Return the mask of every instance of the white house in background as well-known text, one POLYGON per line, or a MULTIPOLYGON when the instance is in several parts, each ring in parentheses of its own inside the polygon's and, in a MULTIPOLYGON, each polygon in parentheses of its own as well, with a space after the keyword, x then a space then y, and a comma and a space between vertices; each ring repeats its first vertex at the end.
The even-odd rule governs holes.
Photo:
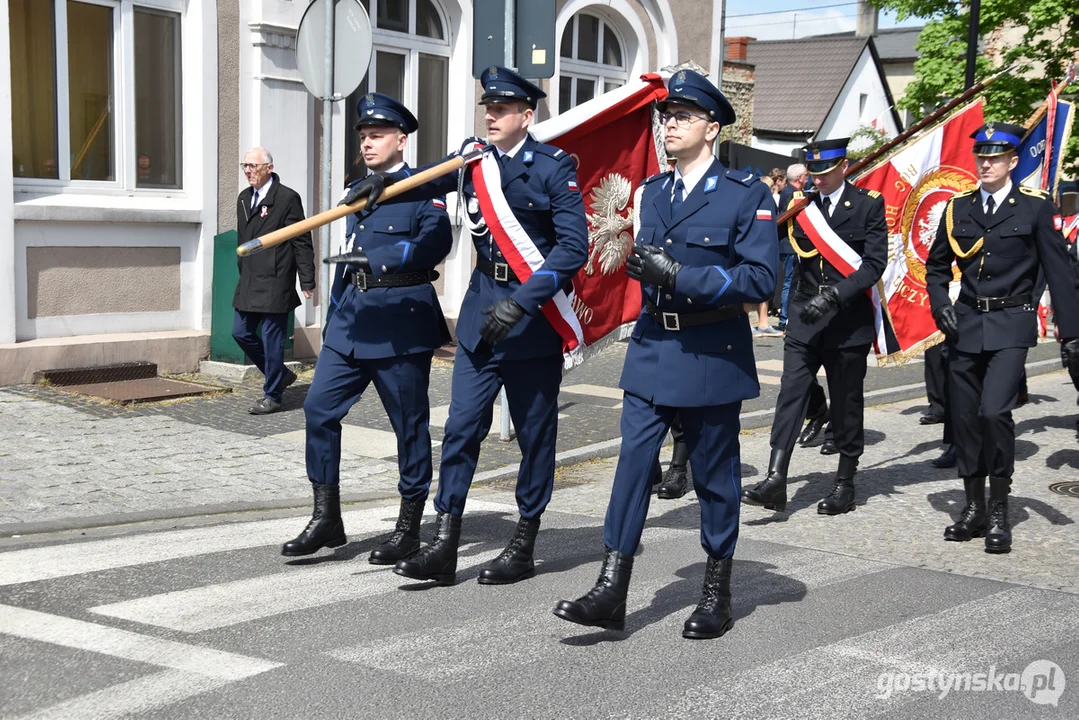
POLYGON ((884 71, 872 37, 836 37, 832 36, 776 41, 759 41, 746 37, 728 38, 728 58, 747 62, 755 66, 755 90, 753 120, 753 147, 789 156, 797 155, 800 147, 811 141, 850 136, 860 126, 875 124, 893 138, 902 127, 884 71))
MULTIPOLYGON (((258 144, 271 149, 281 181, 298 191, 308 214, 320 209, 322 109, 301 84, 296 62, 296 32, 308 0, 0 0, 0 166, 13 168, 13 174, 0 173, 0 385, 27 381, 35 370, 150 359, 164 371, 190 371, 209 353, 215 236, 235 227, 235 201, 244 181, 238 165, 245 150, 258 144)), ((415 164, 439 158, 483 127, 476 82, 471 76, 473 0, 359 0, 372 18, 374 51, 368 77, 356 94, 336 105, 330 132, 333 196, 361 169, 356 164, 355 102, 361 92, 380 91, 398 96, 419 118, 422 128, 412 140, 407 160, 415 164)), ((550 97, 537 109, 540 121, 648 71, 691 60, 718 77, 722 54, 718 45, 723 0, 557 0, 554 78, 540 82, 550 97)), ((459 237, 436 285, 450 321, 456 318, 472 267, 472 246, 459 237)), ((311 299, 296 310, 295 356, 310 357, 319 351, 319 312, 311 299)))

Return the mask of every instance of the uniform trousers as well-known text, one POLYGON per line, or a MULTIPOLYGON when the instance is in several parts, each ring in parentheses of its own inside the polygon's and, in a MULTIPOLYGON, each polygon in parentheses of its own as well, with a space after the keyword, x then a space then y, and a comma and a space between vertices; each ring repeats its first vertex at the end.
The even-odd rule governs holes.
POLYGON ((952 417, 949 400, 950 390, 950 383, 948 365, 951 350, 948 343, 940 343, 925 351, 924 356, 925 366, 924 373, 927 396, 930 406, 929 413, 943 418, 943 443, 947 445, 953 444, 952 417))
POLYGON ((690 456, 694 484, 701 510, 701 544, 710 557, 725 559, 733 556, 737 539, 741 488, 739 431, 741 402, 706 407, 678 408, 656 405, 628 392, 624 396, 621 424, 622 443, 604 527, 604 546, 632 556, 638 547, 645 523, 651 496, 651 470, 676 413, 680 417, 684 436, 690 456))
POLYGON ((834 439, 840 454, 854 458, 860 457, 864 448, 864 408, 863 385, 867 367, 867 357, 870 345, 862 345, 837 349, 815 347, 789 337, 785 338, 783 371, 770 442, 772 448, 791 452, 796 444, 808 407, 817 373, 823 365, 826 372, 831 405, 830 416, 834 439))
POLYGON ((1010 479, 1014 471, 1015 442, 1014 423, 1011 412, 1016 406, 1028 348, 1017 347, 969 354, 950 347, 949 372, 952 423, 957 453, 958 476, 966 478, 991 476, 1010 479))
POLYGON ((452 378, 452 396, 442 449, 439 482, 434 504, 437 511, 461 517, 478 461, 481 443, 490 431, 493 418, 493 405, 501 387, 505 386, 511 416, 522 456, 517 479, 516 496, 521 518, 538 519, 550 501, 553 487, 558 418, 557 400, 561 381, 563 360, 561 354, 528 359, 499 359, 484 344, 475 353, 458 344, 452 378))
POLYGON ((317 362, 314 378, 304 404, 306 420, 306 464, 309 477, 315 483, 337 485, 340 479, 342 420, 372 382, 375 386, 397 438, 397 451, 400 477, 398 490, 404 500, 421 501, 427 497, 432 477, 431 440, 429 430, 429 380, 433 351, 386 358, 364 359, 347 356, 324 345, 317 362))
POLYGON ((236 310, 232 332, 235 341, 248 357, 264 375, 264 394, 276 401, 280 402, 284 388, 284 382, 287 375, 284 363, 284 347, 286 339, 289 313, 263 313, 236 310))

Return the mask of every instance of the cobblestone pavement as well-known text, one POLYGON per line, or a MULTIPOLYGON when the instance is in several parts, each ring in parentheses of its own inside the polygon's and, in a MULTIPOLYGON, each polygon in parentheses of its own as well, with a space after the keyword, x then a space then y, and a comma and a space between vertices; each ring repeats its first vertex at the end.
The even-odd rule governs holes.
MULTIPOLYGON (((1010 503, 1014 548, 1009 555, 986 555, 981 539, 967 543, 944 542, 942 529, 953 522, 964 502, 963 486, 952 470, 933 469, 928 463, 940 454, 939 426, 920 426, 917 421, 925 401, 907 401, 866 409, 867 445, 856 478, 857 510, 835 518, 816 514, 816 503, 830 492, 837 464, 836 456, 822 456, 814 449, 796 449, 792 462, 787 514, 742 506, 740 538, 764 540, 845 555, 1079 594, 1079 497, 1058 495, 1048 489, 1052 484, 1079 480, 1079 441, 1076 436, 1076 392, 1063 371, 1030 378, 1031 402, 1016 411, 1017 461, 1010 503)), ((604 458, 560 470, 559 475, 567 487, 559 492, 550 507, 566 512, 603 517, 616 461, 604 458)), ((768 430, 743 431, 741 450, 744 485, 759 481, 768 464, 768 430)), ((678 501, 653 501, 650 514, 667 526, 693 525, 698 517, 693 492, 678 501)))

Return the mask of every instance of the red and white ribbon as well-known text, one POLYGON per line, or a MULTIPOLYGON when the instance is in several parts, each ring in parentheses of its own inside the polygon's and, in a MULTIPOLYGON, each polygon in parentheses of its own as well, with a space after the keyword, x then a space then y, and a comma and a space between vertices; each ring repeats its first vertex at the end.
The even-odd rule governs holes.
MULTIPOLYGON (((484 155, 483 159, 473 166, 472 177, 481 211, 493 239, 517 278, 523 283, 544 266, 545 258, 513 213, 502 191, 500 170, 496 158, 496 152, 492 151, 484 155)), ((572 294, 559 289, 549 302, 540 307, 543 314, 563 340, 564 351, 571 351, 583 343, 583 330, 572 306, 572 294)))

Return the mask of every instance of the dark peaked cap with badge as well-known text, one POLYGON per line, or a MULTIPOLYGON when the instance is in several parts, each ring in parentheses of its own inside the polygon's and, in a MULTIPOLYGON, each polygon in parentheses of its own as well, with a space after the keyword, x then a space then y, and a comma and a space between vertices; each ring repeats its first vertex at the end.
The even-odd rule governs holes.
POLYGON ((851 138, 839 138, 812 142, 803 147, 806 152, 806 167, 809 174, 817 175, 828 172, 840 164, 847 156, 847 147, 851 138))
POLYGON ((355 126, 356 131, 364 125, 376 125, 397 127, 407 134, 415 132, 419 126, 417 119, 404 105, 388 95, 376 92, 364 94, 357 104, 357 111, 359 118, 355 126))
POLYGON ((706 112, 713 121, 725 125, 732 125, 736 117, 734 109, 719 89, 700 74, 691 70, 678 70, 668 82, 668 94, 665 100, 658 105, 660 111, 665 112, 668 104, 682 104, 696 107, 706 112))
POLYGON ((989 122, 977 129, 970 137, 974 139, 973 153, 980 156, 992 156, 999 155, 1016 150, 1020 146, 1023 137, 1026 133, 1026 128, 1020 125, 995 122, 989 122))
POLYGON ((539 100, 546 97, 546 93, 523 77, 515 72, 500 66, 491 66, 481 74, 481 81, 484 91, 479 104, 484 105, 492 103, 513 102, 518 101, 526 103, 534 110, 539 100))

